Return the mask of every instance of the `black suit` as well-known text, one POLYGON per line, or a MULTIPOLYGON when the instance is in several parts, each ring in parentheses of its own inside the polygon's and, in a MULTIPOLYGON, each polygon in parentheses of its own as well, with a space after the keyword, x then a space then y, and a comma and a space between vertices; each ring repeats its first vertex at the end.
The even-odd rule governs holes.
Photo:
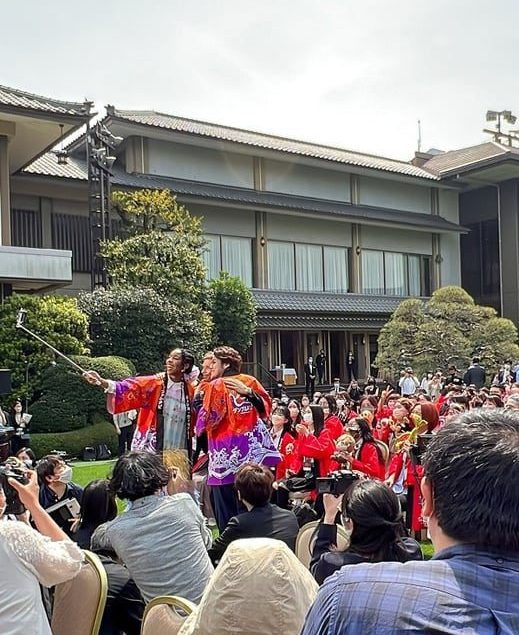
POLYGON ((291 511, 282 509, 275 505, 268 503, 264 506, 254 508, 250 511, 242 513, 230 519, 224 531, 214 542, 208 553, 213 563, 220 560, 229 544, 234 540, 246 538, 271 538, 284 541, 293 552, 295 548, 295 542, 299 527, 295 514, 291 511))
POLYGON ((465 374, 464 379, 464 383, 467 385, 475 385, 477 389, 481 388, 485 385, 486 379, 486 374, 484 368, 478 364, 473 364, 469 368, 465 374))
POLYGON ((315 390, 316 367, 314 363, 310 364, 308 363, 304 365, 306 393, 311 399, 315 390))

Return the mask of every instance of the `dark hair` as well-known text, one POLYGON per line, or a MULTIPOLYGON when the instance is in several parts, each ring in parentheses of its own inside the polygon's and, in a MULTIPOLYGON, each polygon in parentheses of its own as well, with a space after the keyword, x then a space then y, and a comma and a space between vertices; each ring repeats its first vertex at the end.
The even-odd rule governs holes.
POLYGON ((295 428, 298 424, 302 423, 301 406, 299 402, 295 399, 290 399, 290 400, 287 405, 287 409, 289 410, 289 421, 291 425, 291 428, 292 434, 297 434, 295 428), (290 411, 289 409, 291 404, 293 404, 297 405, 298 409, 298 413, 296 418, 294 422, 292 422, 290 415, 290 411))
POLYGON ((234 348, 227 346, 220 346, 215 348, 213 352, 215 357, 219 359, 223 363, 229 363, 229 369, 233 372, 239 373, 241 369, 242 359, 241 355, 234 348))
POLYGON ((375 440, 373 434, 372 429, 368 421, 362 417, 355 417, 354 422, 358 425, 362 441, 361 446, 359 449, 359 455, 362 447, 365 443, 371 443, 375 447, 380 463, 384 464, 384 457, 381 449, 379 445, 375 440))
POLYGON ((321 399, 325 399, 327 401, 329 409, 330 415, 336 414, 338 409, 336 400, 335 396, 330 394, 326 394, 321 397, 321 399))
POLYGON ((36 463, 36 457, 32 449, 27 447, 22 447, 15 454, 16 458, 19 458, 20 453, 25 453, 29 456, 34 466, 36 463))
POLYGON ((242 499, 254 507, 263 506, 267 504, 271 497, 274 477, 271 471, 258 464, 251 463, 242 466, 237 472, 235 480, 235 489, 239 492, 242 499))
POLYGON ((312 417, 314 429, 314 434, 316 437, 320 434, 324 427, 324 412, 321 406, 311 404, 309 407, 312 413, 312 417))
POLYGON ((290 413, 288 407, 283 405, 279 405, 273 409, 271 413, 271 416, 275 414, 279 415, 284 417, 286 421, 283 425, 283 434, 291 431, 292 425, 290 417, 290 413))
POLYGON ((117 515, 117 508, 114 493, 109 489, 110 482, 106 479, 99 479, 91 482, 84 488, 81 500, 81 528, 87 527, 93 529, 97 528, 101 524, 114 519, 117 515))
POLYGON ((195 359, 193 354, 189 350, 179 347, 177 347, 173 349, 172 348, 172 352, 178 350, 181 355, 181 359, 183 367, 182 372, 185 373, 190 373, 194 365, 195 359))
POLYGON ((406 533, 403 523, 399 500, 395 493, 381 482, 372 480, 361 480, 353 484, 345 493, 342 503, 342 514, 344 518, 352 519, 353 529, 348 550, 366 557, 373 562, 390 561, 394 560, 403 562, 408 559, 407 551, 401 539, 406 533))
POLYGON ((434 500, 434 512, 439 525, 447 536, 460 542, 517 553, 519 549, 519 489, 513 485, 519 482, 519 415, 513 410, 493 410, 477 409, 461 414, 451 423, 443 427, 430 441, 423 460, 426 479, 430 482, 434 500))
POLYGON ((367 401, 374 409, 375 413, 378 407, 378 400, 375 396, 371 395, 365 395, 361 398, 360 403, 360 407, 362 411, 362 404, 367 401))
POLYGON ((480 362, 480 358, 476 356, 472 358, 472 363, 475 364, 480 362))
POLYGON ((63 460, 57 455, 51 455, 53 454, 44 456, 39 462, 36 469, 38 478, 40 485, 47 485, 47 478, 54 476, 55 469, 63 464, 63 460))
POLYGON ((148 452, 129 452, 118 459, 114 467, 109 487, 112 493, 122 499, 133 501, 154 494, 168 484, 170 475, 159 456, 148 452))
POLYGON ((495 406, 499 408, 503 408, 504 404, 502 400, 499 396, 490 394, 489 395, 485 397, 485 402, 490 401, 488 402, 492 402, 495 406))

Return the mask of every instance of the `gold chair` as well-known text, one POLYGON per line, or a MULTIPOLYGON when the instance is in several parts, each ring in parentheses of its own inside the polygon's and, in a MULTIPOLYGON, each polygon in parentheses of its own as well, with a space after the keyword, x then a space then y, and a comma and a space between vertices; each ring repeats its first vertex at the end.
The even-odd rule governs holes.
POLYGON ((108 579, 104 568, 99 558, 92 552, 84 551, 85 560, 78 575, 72 579, 56 586, 51 622, 52 635, 98 635, 100 628, 106 603, 108 588, 108 579))
POLYGON ((143 617, 141 631, 141 635, 176 635, 180 629, 186 618, 197 606, 191 602, 176 596, 159 596, 147 604, 143 617))
MULTIPOLYGON (((304 525, 300 530, 296 538, 295 551, 296 556, 305 567, 310 568, 312 553, 316 538, 319 521, 312 521, 304 525)), ((342 525, 337 524, 337 549, 341 551, 346 549, 349 545, 349 539, 348 534, 342 525)))

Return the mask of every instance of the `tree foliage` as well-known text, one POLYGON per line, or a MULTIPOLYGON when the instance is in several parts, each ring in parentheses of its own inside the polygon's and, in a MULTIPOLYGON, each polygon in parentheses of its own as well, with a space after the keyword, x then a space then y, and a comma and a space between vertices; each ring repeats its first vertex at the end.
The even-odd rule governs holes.
POLYGON ((251 292, 240 278, 231 276, 223 271, 218 278, 210 282, 208 296, 208 305, 214 324, 214 332, 217 345, 225 344, 233 347, 243 354, 251 344, 256 326, 256 317, 257 309, 251 292))
POLYGON ((131 360, 139 373, 155 373, 163 368, 165 356, 173 348, 179 346, 189 348, 196 355, 201 355, 207 348, 211 342, 212 324, 209 314, 201 306, 182 297, 165 297, 153 289, 139 288, 116 288, 108 290, 98 290, 80 295, 79 304, 89 317, 91 326, 92 352, 95 356, 117 355, 131 360))
POLYGON ((88 335, 88 323, 86 315, 79 310, 75 299, 52 295, 42 296, 13 294, 0 305, 0 358, 2 367, 12 370, 13 393, 6 398, 6 402, 13 399, 32 395, 41 388, 41 375, 55 358, 54 354, 41 343, 21 330, 15 328, 16 318, 19 308, 27 309, 26 326, 65 354, 81 354, 87 351, 88 335), (26 371, 28 371, 28 383, 26 383, 26 371))
POLYGON ((380 333, 378 344, 377 366, 394 375, 405 366, 412 364, 418 375, 439 368, 445 370, 452 363, 463 369, 468 365, 472 356, 477 355, 490 372, 494 372, 507 360, 518 360, 517 329, 510 320, 498 317, 493 308, 476 305, 472 297, 460 287, 445 287, 436 291, 427 303, 412 299, 402 302, 380 333))

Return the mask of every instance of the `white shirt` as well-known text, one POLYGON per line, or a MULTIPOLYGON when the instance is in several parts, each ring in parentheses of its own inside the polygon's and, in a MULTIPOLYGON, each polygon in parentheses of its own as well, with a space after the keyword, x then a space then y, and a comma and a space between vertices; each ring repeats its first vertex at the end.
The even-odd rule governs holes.
POLYGON ((17 521, 0 520, 0 632, 4 635, 52 635, 42 601, 39 584, 50 587, 72 578, 79 572, 83 558, 82 552, 73 541, 52 541, 24 523, 17 521))

